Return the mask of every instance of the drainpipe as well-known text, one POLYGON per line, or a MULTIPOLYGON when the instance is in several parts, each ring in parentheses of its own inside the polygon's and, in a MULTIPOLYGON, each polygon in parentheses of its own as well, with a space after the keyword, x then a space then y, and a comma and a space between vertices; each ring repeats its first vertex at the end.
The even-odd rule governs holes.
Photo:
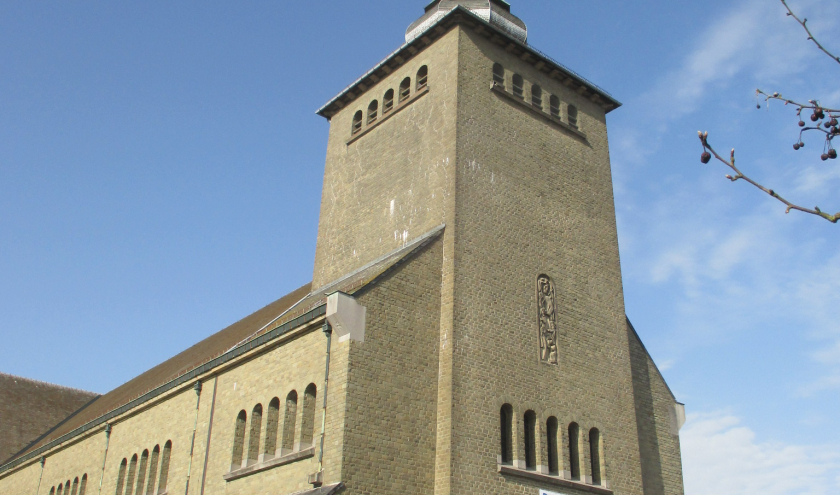
POLYGON ((324 382, 323 399, 322 420, 318 461, 318 470, 314 477, 312 485, 320 486, 323 482, 323 460, 325 437, 325 424, 327 408, 327 398, 330 363, 332 326, 327 322, 325 322, 322 329, 327 338, 326 355, 325 375, 324 382))
POLYGON ((110 438, 112 429, 111 423, 106 423, 105 430, 106 438, 106 442, 105 451, 103 457, 102 471, 99 484, 99 488, 98 492, 101 494, 103 483, 106 466, 107 454, 108 454, 110 438))
POLYGON ((210 445, 213 424, 218 378, 218 374, 214 379, 213 393, 211 401, 210 415, 208 424, 208 428, 205 450, 204 466, 202 472, 202 477, 200 494, 204 495, 205 486, 208 462, 209 461, 210 445))
POLYGON ((188 495, 191 471, 197 426, 202 385, 200 380, 195 383, 194 388, 197 396, 194 425, 191 442, 190 454, 185 491, 185 495, 188 495))
POLYGON ((40 463, 41 469, 39 477, 38 484, 36 490, 36 495, 38 495, 39 494, 40 486, 42 479, 45 463, 45 456, 40 457, 40 463))

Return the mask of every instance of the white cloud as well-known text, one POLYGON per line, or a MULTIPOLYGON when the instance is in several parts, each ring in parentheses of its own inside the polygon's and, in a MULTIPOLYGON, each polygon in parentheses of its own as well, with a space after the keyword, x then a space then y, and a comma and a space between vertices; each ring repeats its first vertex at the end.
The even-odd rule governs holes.
POLYGON ((691 414, 681 434, 685 490, 686 495, 718 495, 727 494, 750 495, 834 495, 840 490, 840 480, 837 476, 840 465, 840 458, 829 448, 822 446, 794 445, 757 439, 757 434, 734 416, 723 414, 691 414))

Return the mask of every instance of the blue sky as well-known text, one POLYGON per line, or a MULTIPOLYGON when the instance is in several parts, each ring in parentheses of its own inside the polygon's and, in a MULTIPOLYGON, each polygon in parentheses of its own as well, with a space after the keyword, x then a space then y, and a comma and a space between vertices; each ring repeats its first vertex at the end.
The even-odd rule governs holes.
MULTIPOLYGON (((0 329, 4 340, 0 371, 103 393, 311 279, 328 123, 313 111, 402 43, 405 27, 422 13, 423 1, 307 2, 0 2, 0 329)), ((626 105, 608 116, 627 311, 679 399, 686 403, 690 418, 682 433, 686 494, 833 494, 840 488, 840 398, 840 226, 791 212, 743 183, 729 184, 722 164, 701 165, 696 130, 709 130, 711 143, 723 152, 735 146, 742 169, 794 201, 839 211, 840 166, 820 160, 816 135, 797 153, 791 147, 797 132, 793 111, 776 104, 756 111, 755 87, 839 107, 838 66, 811 46, 777 0, 590 2, 518 0, 511 7, 529 26, 530 43, 605 88, 626 105)), ((840 53, 840 5, 830 0, 790 0, 827 45, 840 53)))

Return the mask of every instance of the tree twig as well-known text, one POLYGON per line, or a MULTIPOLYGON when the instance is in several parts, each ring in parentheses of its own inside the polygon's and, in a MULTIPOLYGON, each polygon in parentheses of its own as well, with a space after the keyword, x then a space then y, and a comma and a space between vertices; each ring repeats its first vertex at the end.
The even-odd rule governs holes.
POLYGON ((807 26, 807 18, 800 19, 792 10, 788 5, 786 0, 781 0, 782 3, 788 11, 787 15, 792 17, 801 25, 808 35, 808 39, 812 41, 817 47, 836 62, 840 63, 840 57, 834 55, 825 48, 813 35, 807 26))
MULTIPOLYGON (((821 211, 819 207, 812 209, 805 208, 792 203, 782 197, 772 189, 767 188, 759 183, 743 174, 735 165, 735 150, 731 150, 730 159, 726 160, 718 154, 708 142, 708 133, 697 131, 704 149, 711 153, 715 158, 733 170, 736 174, 735 176, 729 175, 726 176, 730 181, 735 182, 742 179, 774 198, 786 205, 786 213, 795 210, 814 215, 819 216, 833 223, 840 221, 840 211, 834 215, 830 215, 821 211)), ((705 156, 703 161, 708 161, 709 156, 705 156)))

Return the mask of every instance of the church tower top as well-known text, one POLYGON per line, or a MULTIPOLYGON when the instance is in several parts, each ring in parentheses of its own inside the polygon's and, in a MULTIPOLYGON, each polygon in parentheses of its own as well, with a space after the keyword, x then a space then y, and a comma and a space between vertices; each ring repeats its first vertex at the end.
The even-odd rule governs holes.
POLYGON ((418 37, 438 20, 452 10, 459 7, 466 9, 486 22, 502 30, 515 39, 523 43, 527 43, 527 26, 523 21, 510 13, 510 4, 503 0, 435 0, 426 6, 424 15, 411 24, 406 31, 406 43, 418 37))

